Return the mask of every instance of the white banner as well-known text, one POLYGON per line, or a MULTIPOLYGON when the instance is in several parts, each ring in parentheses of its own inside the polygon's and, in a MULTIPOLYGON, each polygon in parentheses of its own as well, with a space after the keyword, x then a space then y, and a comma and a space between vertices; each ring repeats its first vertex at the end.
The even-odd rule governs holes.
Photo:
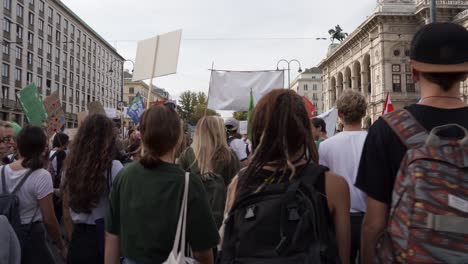
POLYGON ((243 135, 247 134, 248 130, 248 121, 239 121, 239 132, 242 136, 243 135))
POLYGON ((250 91, 252 88, 255 105, 259 99, 273 89, 280 89, 284 88, 284 71, 269 71, 247 72, 225 71, 212 71, 209 91, 208 104, 208 108, 216 110, 247 111, 249 107, 250 97, 250 91))
POLYGON ((132 80, 135 81, 144 80, 176 73, 177 69, 180 47, 182 32, 182 30, 178 30, 148 39, 140 41, 138 43, 136 58, 135 63, 135 67, 132 80), (153 68, 155 72, 151 72, 153 68))
POLYGON ((331 137, 335 134, 337 122, 338 120, 338 112, 336 108, 333 108, 328 111, 322 114, 317 116, 317 118, 320 118, 324 120, 326 124, 326 129, 328 138, 329 137, 331 137))
POLYGON ((113 108, 104 108, 105 111, 107 116, 108 117, 112 119, 115 118, 117 118, 117 109, 113 108))

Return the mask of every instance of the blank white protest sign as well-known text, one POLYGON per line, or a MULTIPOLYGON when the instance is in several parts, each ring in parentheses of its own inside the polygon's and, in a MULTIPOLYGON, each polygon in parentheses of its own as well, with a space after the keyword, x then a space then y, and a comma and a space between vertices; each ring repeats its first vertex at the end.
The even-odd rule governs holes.
POLYGON ((178 30, 144 40, 138 42, 137 52, 136 56, 135 67, 132 80, 135 81, 145 80, 176 73, 177 69, 182 34, 182 30, 178 30))

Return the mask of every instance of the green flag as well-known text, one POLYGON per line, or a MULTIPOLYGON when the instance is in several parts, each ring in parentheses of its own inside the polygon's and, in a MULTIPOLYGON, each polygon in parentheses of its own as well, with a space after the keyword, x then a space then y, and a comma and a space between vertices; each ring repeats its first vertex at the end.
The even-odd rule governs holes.
POLYGON ((248 138, 251 139, 251 122, 251 118, 254 106, 254 101, 252 89, 251 87, 250 92, 250 96, 249 109, 247 114, 247 118, 248 122, 247 129, 248 138))

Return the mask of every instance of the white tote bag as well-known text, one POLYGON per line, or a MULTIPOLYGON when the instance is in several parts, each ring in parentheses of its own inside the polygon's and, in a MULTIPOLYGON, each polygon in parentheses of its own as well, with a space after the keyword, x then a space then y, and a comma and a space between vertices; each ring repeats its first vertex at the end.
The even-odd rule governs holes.
POLYGON ((185 183, 183 196, 176 233, 172 250, 169 255, 167 259, 163 264, 194 264, 199 263, 193 259, 189 257, 185 256, 186 244, 186 227, 187 211, 188 201, 189 181, 189 177, 190 173, 186 171, 185 178, 185 183), (180 245, 180 250, 178 249, 180 245))

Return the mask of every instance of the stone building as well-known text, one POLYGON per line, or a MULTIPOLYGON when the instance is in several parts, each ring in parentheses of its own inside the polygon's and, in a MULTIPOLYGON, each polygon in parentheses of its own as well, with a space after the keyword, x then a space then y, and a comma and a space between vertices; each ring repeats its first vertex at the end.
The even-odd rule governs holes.
POLYGON ((86 110, 88 102, 99 101, 106 107, 115 108, 122 95, 123 79, 122 73, 124 58, 105 40, 60 0, 2 0, 3 5, 0 13, 3 28, 2 33, 2 81, 0 119, 5 120, 13 120, 21 124, 24 120, 22 109, 16 98, 16 93, 28 84, 35 83, 42 98, 53 92, 58 91, 66 115, 67 127, 77 126, 77 120, 76 113, 86 110))
MULTIPOLYGON (((416 102, 419 98, 419 88, 413 82, 409 62, 409 54, 410 44, 414 34, 422 26, 429 22, 430 14, 430 0, 379 0, 376 10, 341 43, 330 46, 327 56, 318 66, 322 70, 324 93, 324 111, 331 109, 335 104, 336 99, 344 89, 354 89, 364 93, 369 103, 366 117, 363 122, 363 126, 367 127, 381 115, 387 93, 389 93, 396 109, 416 102)), ((468 0, 437 0, 437 21, 444 22, 451 21, 468 27, 468 0)), ((463 82, 461 89, 464 100, 468 101, 468 82, 463 82)))
POLYGON ((314 116, 318 115, 323 112, 323 105, 322 82, 322 78, 321 71, 316 67, 312 67, 314 68, 307 69, 303 72, 295 79, 291 85, 291 89, 297 92, 299 95, 304 96, 310 100, 315 106, 314 116))
MULTIPOLYGON (((132 81, 132 74, 126 71, 125 70, 124 75, 123 101, 125 107, 129 106, 132 101, 137 94, 140 93, 145 103, 148 99, 148 93, 150 90, 148 84, 142 81, 132 81)), ((167 101, 169 98, 169 93, 163 89, 153 85, 153 89, 151 89, 151 93, 150 102, 159 101, 167 101)))

